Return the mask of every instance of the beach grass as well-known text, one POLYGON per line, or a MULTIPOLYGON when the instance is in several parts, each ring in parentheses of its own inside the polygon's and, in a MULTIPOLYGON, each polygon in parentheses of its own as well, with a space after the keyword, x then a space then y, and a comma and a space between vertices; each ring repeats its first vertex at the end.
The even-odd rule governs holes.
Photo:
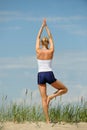
MULTIPOLYGON (((10 102, 12 103, 6 104, 6 99, 5 97, 3 101, 2 99, 2 102, 0 106, 0 122, 10 121, 17 122, 23 122, 27 121, 32 122, 45 121, 45 118, 43 113, 42 106, 40 105, 29 105, 25 103, 27 102, 17 104, 16 102, 14 103, 10 102)), ((74 123, 81 122, 87 122, 87 102, 83 101, 85 102, 79 103, 81 104, 77 103, 69 103, 67 104, 59 103, 56 105, 50 105, 49 109, 49 113, 50 119, 54 122, 73 122, 71 123, 76 122, 74 123)))
POLYGON ((74 123, 83 122, 87 122, 87 105, 85 101, 84 104, 79 104, 81 105, 75 104, 70 104, 62 105, 64 104, 60 105, 59 103, 59 105, 52 108, 50 108, 50 116, 54 121, 59 122, 63 121, 64 122, 70 122, 74 123))

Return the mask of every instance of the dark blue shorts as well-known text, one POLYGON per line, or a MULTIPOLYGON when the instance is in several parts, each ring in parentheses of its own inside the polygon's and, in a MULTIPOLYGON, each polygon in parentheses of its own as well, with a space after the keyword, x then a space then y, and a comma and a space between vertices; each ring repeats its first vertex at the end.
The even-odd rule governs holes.
POLYGON ((51 84, 56 81, 56 79, 52 71, 48 71, 50 72, 39 72, 38 75, 38 84, 44 84, 48 83, 51 84))

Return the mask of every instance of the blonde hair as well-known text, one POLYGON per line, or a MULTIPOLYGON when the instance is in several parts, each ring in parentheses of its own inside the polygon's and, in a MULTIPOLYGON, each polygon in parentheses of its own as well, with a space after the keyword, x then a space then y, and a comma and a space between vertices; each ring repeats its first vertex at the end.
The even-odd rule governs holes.
POLYGON ((43 45, 48 49, 49 40, 48 37, 43 37, 41 40, 42 45, 43 45))

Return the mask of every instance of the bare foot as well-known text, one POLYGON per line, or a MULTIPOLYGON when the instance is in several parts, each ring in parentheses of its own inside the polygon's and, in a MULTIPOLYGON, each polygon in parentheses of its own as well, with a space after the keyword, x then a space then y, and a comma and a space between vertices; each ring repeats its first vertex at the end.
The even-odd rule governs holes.
POLYGON ((51 100, 49 96, 47 96, 47 103, 48 107, 49 105, 50 100, 51 100))
POLYGON ((50 124, 50 120, 49 120, 45 122, 48 124, 50 124))
POLYGON ((47 104, 49 107, 49 102, 55 97, 51 96, 47 96, 47 104))
POLYGON ((55 95, 59 92, 57 90, 56 92, 49 96, 47 96, 47 103, 48 107, 49 105, 50 100, 51 100, 57 96, 55 95))

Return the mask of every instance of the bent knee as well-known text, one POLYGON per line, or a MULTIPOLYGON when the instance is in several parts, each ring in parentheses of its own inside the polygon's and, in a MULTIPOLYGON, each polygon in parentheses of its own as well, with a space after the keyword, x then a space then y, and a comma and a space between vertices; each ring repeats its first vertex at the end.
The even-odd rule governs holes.
POLYGON ((68 90, 65 86, 64 92, 65 91, 66 94, 68 92, 68 90))

